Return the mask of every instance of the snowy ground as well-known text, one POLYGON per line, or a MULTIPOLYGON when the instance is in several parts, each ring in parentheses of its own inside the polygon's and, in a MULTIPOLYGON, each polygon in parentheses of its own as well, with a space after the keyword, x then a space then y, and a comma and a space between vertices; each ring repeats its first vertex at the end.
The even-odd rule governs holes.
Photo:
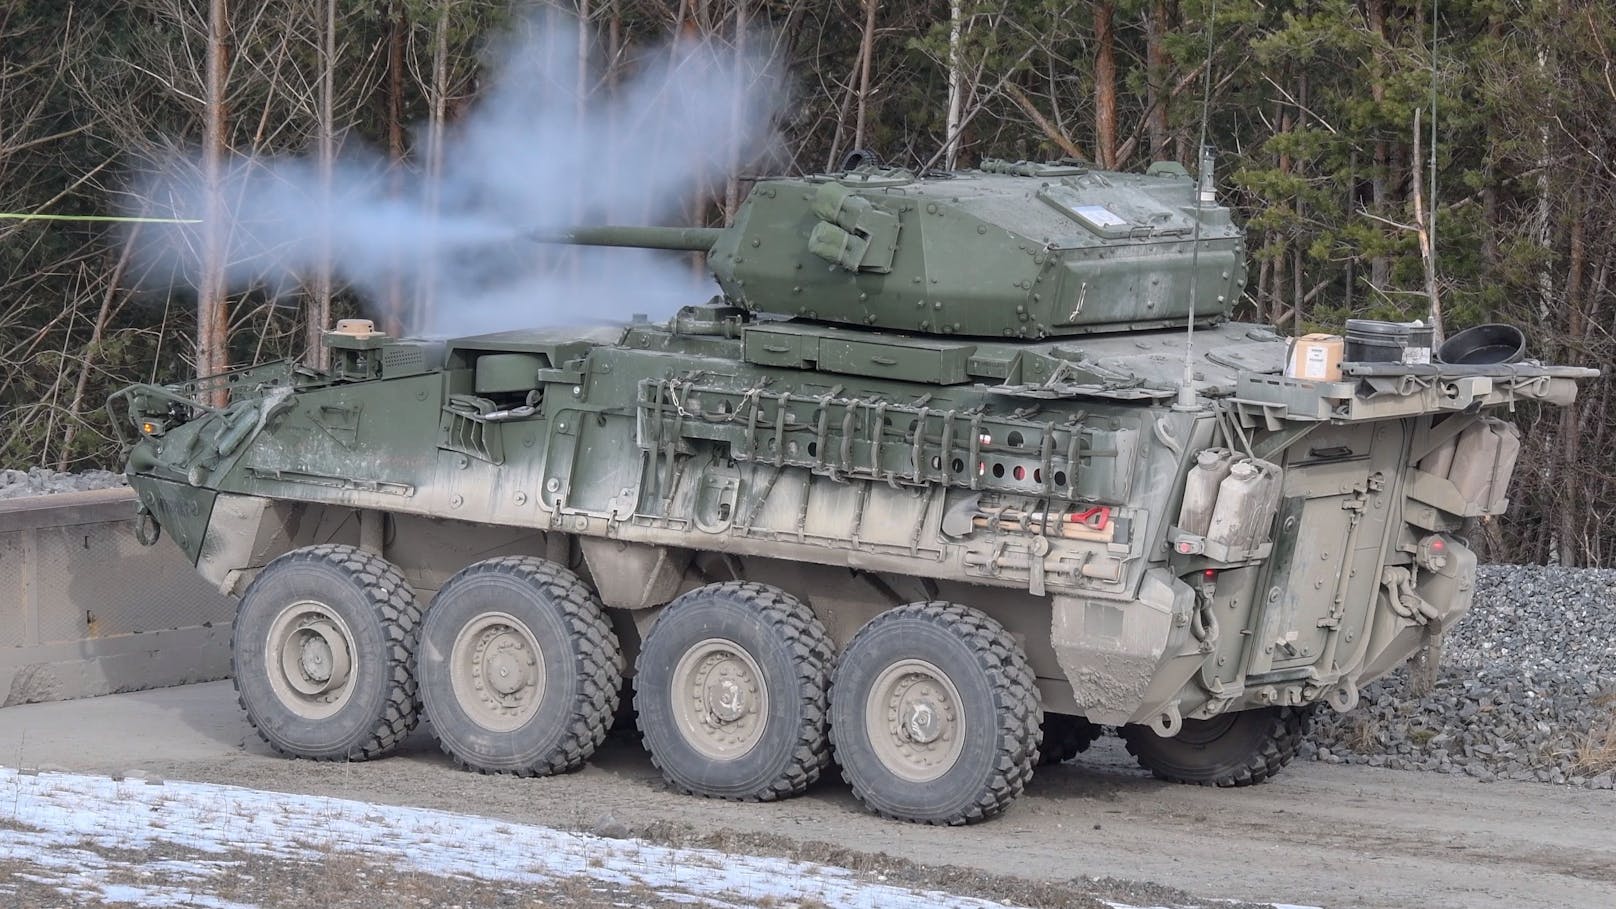
POLYGON ((76 905, 194 906, 221 909, 297 904, 313 896, 326 905, 489 904, 514 905, 780 907, 868 907, 872 909, 986 909, 1007 904, 897 886, 824 864, 608 838, 432 810, 206 784, 0 769, 0 904, 35 905, 42 895, 76 905))
MULTIPOLYGON (((318 865, 344 854, 362 860, 354 866, 385 865, 443 878, 468 878, 549 892, 585 878, 586 888, 570 887, 581 899, 591 887, 601 906, 621 901, 685 903, 704 906, 818 906, 923 909, 943 905, 980 909, 1001 904, 935 892, 923 892, 858 879, 852 871, 819 864, 654 845, 631 839, 611 839, 437 811, 195 783, 122 780, 58 773, 23 774, 0 768, 0 867, 19 879, 52 887, 69 899, 153 906, 188 905, 232 909, 246 905, 216 894, 249 856, 318 865), (166 857, 176 850, 188 856, 178 860, 166 857)), ((7 890, 6 874, 0 872, 0 896, 7 890)))

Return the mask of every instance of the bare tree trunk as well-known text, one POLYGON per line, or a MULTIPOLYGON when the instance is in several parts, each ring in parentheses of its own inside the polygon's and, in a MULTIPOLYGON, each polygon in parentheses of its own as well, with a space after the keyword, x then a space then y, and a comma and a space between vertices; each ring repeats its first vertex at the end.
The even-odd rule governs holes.
MULTIPOLYGON (((1307 223, 1307 205, 1305 195, 1297 193, 1294 204, 1298 235, 1293 250, 1291 302, 1290 310, 1294 320, 1295 334, 1299 336, 1304 333, 1302 325, 1303 318, 1305 269, 1304 250, 1305 244, 1300 232, 1307 223)), ((1305 68, 1299 68, 1296 80, 1295 94, 1297 101, 1295 120, 1289 128, 1294 129, 1305 128, 1309 101, 1309 82, 1305 68)), ((1306 171, 1307 158, 1303 157, 1293 163, 1296 169, 1306 171)))
MULTIPOLYGON (((429 219, 436 220, 440 202, 447 110, 448 72, 448 23, 452 0, 441 0, 434 29, 429 119, 425 177, 429 219)), ((423 258, 416 316, 423 324, 430 322, 435 305, 437 268, 429 251, 423 258)), ((437 248, 429 238, 426 245, 429 250, 437 248)))
MULTIPOLYGON (((1557 517, 1560 564, 1570 567, 1587 564, 1586 544, 1575 527, 1581 512, 1581 490, 1575 476, 1581 460, 1582 429, 1579 425, 1582 408, 1580 399, 1561 409, 1557 448, 1560 455, 1556 487, 1559 508, 1557 517)), ((1567 362, 1579 362, 1585 354, 1582 342, 1584 332, 1584 276, 1587 258, 1585 232, 1586 210, 1574 200, 1570 220, 1570 234, 1565 297, 1567 362)))
POLYGON ((949 74, 944 163, 945 170, 956 170, 962 119, 965 75, 962 58, 962 0, 950 0, 949 63, 949 74))
MULTIPOLYGON (((1291 227, 1275 229, 1272 254, 1274 258, 1273 284, 1270 299, 1270 321, 1277 324, 1286 309, 1285 296, 1294 296, 1293 283, 1289 276, 1291 227)), ((1276 98, 1274 122, 1277 126, 1277 134, 1284 135, 1291 131, 1295 122, 1292 109, 1276 98)), ((1276 157, 1276 168, 1282 176, 1288 177, 1292 170, 1292 158, 1288 150, 1281 150, 1276 157)), ((1290 67, 1286 64, 1279 80, 1282 84, 1289 76, 1290 67)), ((1300 320, 1293 322, 1294 334, 1301 335, 1300 320)))
POLYGON ((1096 54, 1094 69, 1095 89, 1096 155, 1099 165, 1106 170, 1117 168, 1117 82, 1114 25, 1115 2, 1096 2, 1093 7, 1096 54))
MULTIPOLYGON (((867 110, 872 68, 873 46, 878 5, 878 0, 865 0, 866 16, 860 44, 859 75, 855 129, 853 144, 854 148, 865 148, 867 110)), ((950 98, 951 112, 953 109, 953 92, 951 88, 950 98)), ((950 9, 958 10, 958 5, 956 1, 950 9)), ((958 61, 951 60, 951 66, 958 61)))
MULTIPOLYGON (((1537 200, 1534 237, 1545 252, 1551 251, 1553 223, 1551 215, 1553 200, 1551 196, 1549 176, 1553 169, 1553 162, 1550 150, 1549 127, 1540 123, 1538 136, 1540 148, 1536 180, 1537 200)), ((1538 276, 1540 317, 1547 322, 1554 307, 1554 286, 1550 257, 1546 257, 1538 276)), ((1548 50, 1540 48, 1537 57, 1537 63, 1540 73, 1545 73, 1548 68, 1548 50)))
POLYGON ((1427 206, 1424 201, 1422 174, 1424 169, 1421 156, 1422 139, 1421 120, 1422 109, 1415 108, 1412 149, 1413 165, 1411 169, 1415 224, 1424 274, 1425 289, 1429 304, 1429 320, 1433 330, 1433 342, 1439 344, 1444 337, 1444 321, 1437 279, 1433 231, 1434 225, 1434 213, 1426 209, 1434 207, 1434 199, 1431 206, 1427 206))
MULTIPOLYGON (((1496 176, 1498 152, 1500 141, 1505 131, 1497 113, 1487 117, 1486 134, 1488 151, 1485 158, 1482 195, 1482 248, 1483 262, 1489 270, 1499 263, 1499 196, 1496 176)), ((1488 35, 1495 40, 1501 39, 1504 35, 1501 16, 1495 12, 1488 16, 1488 35)))
MULTIPOLYGON (((210 0, 208 22, 204 142, 202 164, 207 197, 203 229, 202 273, 198 293, 198 329, 196 367, 199 376, 215 375, 228 369, 229 312, 225 281, 225 210, 223 199, 224 160, 227 153, 226 108, 229 22, 227 0, 210 0)), ((223 407, 228 397, 227 389, 220 385, 210 393, 211 404, 223 407)))
MULTIPOLYGON (((1273 273, 1273 263, 1271 259, 1262 256, 1258 269, 1258 275, 1255 287, 1255 295, 1256 317, 1259 321, 1273 324, 1273 315, 1268 304, 1273 273)), ((1274 233, 1271 229, 1264 232, 1264 248, 1273 242, 1274 233)))
POLYGON ((333 106, 335 57, 336 0, 326 0, 322 55, 319 126, 319 168, 322 202, 320 259, 316 266, 312 296, 308 303, 304 363, 311 368, 319 369, 325 366, 323 332, 331 322, 332 276, 329 225, 331 217, 335 143, 333 106))
MULTIPOLYGON (((1355 147, 1349 152, 1347 180, 1343 214, 1344 220, 1349 220, 1355 216, 1355 210, 1357 194, 1358 152, 1355 147)), ((1348 255, 1345 262, 1344 304, 1346 313, 1353 314, 1355 288, 1359 258, 1355 255, 1348 255)))
POLYGON ((137 222, 132 226, 119 257, 108 279, 107 289, 103 296, 89 341, 82 350, 79 373, 65 419, 62 444, 56 467, 57 471, 66 471, 70 465, 71 449, 80 425, 83 400, 87 391, 93 358, 98 353, 118 290, 136 244, 141 225, 137 222))
MULTIPOLYGON (((621 71, 620 57, 624 54, 622 22, 621 0, 610 0, 608 16, 605 74, 605 82, 608 101, 606 108, 607 114, 607 148, 619 150, 620 128, 618 105, 614 102, 621 71)), ((606 180, 615 184, 618 179, 619 156, 615 153, 606 155, 606 180)), ((616 223, 617 214, 609 201, 606 210, 602 213, 608 223, 616 223)))
POLYGON ((590 0, 579 0, 578 5, 576 71, 576 87, 575 100, 577 121, 581 124, 587 113, 588 90, 591 82, 589 68, 592 33, 592 8, 590 0))
POLYGON ((1060 147, 1065 155, 1078 160, 1088 160, 1078 145, 1062 132, 1058 125, 1050 121, 1036 106, 1026 93, 1014 84, 1006 82, 1004 91, 1028 116, 1050 141, 1060 147))
POLYGON ((616 90, 619 75, 619 57, 623 50, 622 31, 623 24, 620 0, 610 0, 608 19, 606 81, 609 90, 616 90))
POLYGON ((1151 160, 1162 160, 1166 158, 1169 139, 1168 94, 1167 80, 1170 61, 1165 42, 1170 26, 1168 0, 1152 0, 1147 38, 1147 87, 1148 132, 1151 160))
MULTIPOLYGON (((1285 311, 1284 299, 1290 286, 1288 274, 1289 250, 1283 233, 1276 231, 1273 267, 1273 282, 1269 305, 1269 321, 1277 325, 1285 311)), ((1300 329, 1292 333, 1300 335, 1300 329)))
POLYGON ((742 119, 745 115, 743 100, 745 93, 744 82, 748 77, 744 60, 749 26, 747 0, 736 0, 734 34, 735 57, 731 103, 731 136, 725 188, 723 217, 725 226, 732 224, 741 201, 740 185, 741 149, 736 138, 743 132, 742 119))
MULTIPOLYGON (((1385 216, 1389 203, 1389 191, 1391 160, 1391 151, 1388 141, 1379 140, 1375 143, 1371 182, 1372 203, 1375 214, 1385 216)), ((1369 29, 1389 44, 1387 13, 1387 0, 1369 0, 1366 7, 1369 29)), ((1370 259, 1370 283, 1376 290, 1384 290, 1390 278, 1390 261, 1385 255, 1376 255, 1370 259)), ((1370 84, 1370 95, 1377 105, 1385 102, 1385 86, 1378 80, 1370 84)))
MULTIPOLYGON (((387 64, 387 129, 391 192, 396 196, 403 192, 405 146, 404 103, 403 99, 406 44, 409 28, 406 9, 402 0, 393 0, 390 7, 387 64)), ((396 336, 403 334, 405 320, 404 289, 400 273, 401 263, 395 261, 388 275, 382 324, 384 332, 396 336)))
MULTIPOLYGON (((587 137, 590 88, 592 83, 590 68, 592 33, 592 6, 590 0, 578 0, 576 31, 573 146, 572 156, 575 161, 583 161, 588 157, 587 137)), ((562 247, 551 252, 558 260, 565 273, 573 283, 581 280, 582 256, 577 248, 562 247)), ((582 180, 572 184, 569 223, 580 223, 585 219, 586 192, 582 180)))

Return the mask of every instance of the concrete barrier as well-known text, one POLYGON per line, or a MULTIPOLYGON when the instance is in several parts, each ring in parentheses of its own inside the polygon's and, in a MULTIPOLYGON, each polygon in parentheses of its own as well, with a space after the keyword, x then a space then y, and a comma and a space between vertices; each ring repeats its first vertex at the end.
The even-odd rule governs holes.
POLYGON ((135 497, 131 489, 119 488, 0 501, 0 706, 60 700, 224 678, 229 672, 229 633, 235 604, 200 579, 179 549, 164 540, 151 547, 142 546, 132 535, 135 497))

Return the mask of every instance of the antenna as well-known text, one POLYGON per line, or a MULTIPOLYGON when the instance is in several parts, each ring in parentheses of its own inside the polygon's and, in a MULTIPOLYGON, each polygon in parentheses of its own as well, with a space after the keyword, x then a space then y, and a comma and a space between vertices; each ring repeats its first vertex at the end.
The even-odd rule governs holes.
POLYGON ((1204 204, 1215 202, 1215 191, 1212 150, 1207 146, 1207 137, 1217 1, 1212 0, 1207 21, 1207 53, 1202 75, 1202 100, 1198 147, 1199 162, 1191 239, 1190 288, 1190 303, 1187 316, 1183 375, 1176 404, 1180 409, 1194 409, 1197 405, 1197 394, 1194 387, 1193 342, 1199 279, 1198 261, 1202 223, 1202 208, 1204 204))

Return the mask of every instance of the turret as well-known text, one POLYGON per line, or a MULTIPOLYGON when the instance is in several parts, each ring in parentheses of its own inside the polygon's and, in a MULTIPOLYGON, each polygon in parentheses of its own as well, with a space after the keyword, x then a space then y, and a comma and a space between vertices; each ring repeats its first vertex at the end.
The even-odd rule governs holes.
POLYGON ((980 170, 919 176, 897 169, 864 169, 840 174, 759 181, 728 228, 589 227, 543 236, 545 242, 708 251, 708 265, 730 302, 751 311, 876 329, 985 337, 1039 338, 1178 325, 1191 317, 1202 324, 1226 317, 1244 282, 1242 236, 1224 207, 1197 197, 1198 183, 1176 164, 1158 164, 1144 175, 1097 171, 1080 164, 1033 164, 987 161, 980 170))

